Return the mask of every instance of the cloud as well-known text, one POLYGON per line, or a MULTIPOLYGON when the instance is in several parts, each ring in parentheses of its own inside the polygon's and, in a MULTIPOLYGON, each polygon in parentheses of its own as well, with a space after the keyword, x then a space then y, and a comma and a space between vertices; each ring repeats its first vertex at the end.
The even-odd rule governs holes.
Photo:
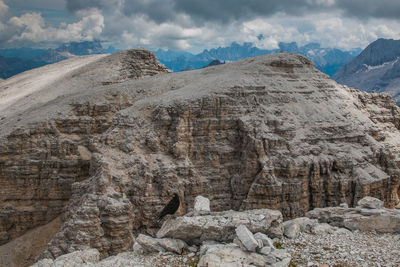
POLYGON ((25 9, 30 8, 42 8, 44 7, 48 9, 64 8, 65 6, 65 0, 28 0, 30 1, 24 0, 5 0, 5 3, 11 7, 16 7, 25 9))
POLYGON ((396 0, 378 0, 380 1, 372 0, 336 0, 334 6, 344 11, 345 15, 351 17, 357 17, 361 19, 377 18, 390 19, 400 19, 400 1, 396 0))
POLYGON ((305 14, 324 12, 340 12, 345 16, 365 19, 376 18, 383 18, 400 19, 400 2, 397 0, 380 0, 378 4, 376 0, 282 0, 254 0, 250 1, 234 0, 205 0, 199 1, 177 0, 71 0, 67 0, 67 8, 71 11, 75 11, 94 7, 103 10, 118 9, 127 16, 141 14, 158 23, 175 21, 175 18, 182 14, 186 14, 198 25, 208 22, 230 23, 233 21, 244 21, 260 17, 267 17, 278 13, 282 13, 293 16, 301 16, 305 14))
POLYGON ((0 0, 0 19, 1 19, 6 15, 8 11, 8 7, 4 2, 0 0))
MULTIPOLYGON (((233 42, 252 42, 258 47, 267 49, 276 48, 280 42, 297 42, 301 45, 316 41, 325 47, 334 47, 345 49, 364 46, 380 37, 389 38, 400 38, 400 2, 396 0, 381 0, 378 5, 375 0, 253 0, 249 1, 237 0, 206 0, 200 1, 178 0, 65 0, 65 7, 76 16, 78 20, 74 23, 49 26, 44 18, 39 12, 31 12, 12 17, 6 5, 0 0, 0 43, 13 44, 79 41, 97 39, 105 40, 119 48, 129 48, 143 46, 150 48, 162 48, 198 52, 205 48, 229 45, 233 42)), ((32 0, 31 4, 37 6, 41 3, 47 3, 52 0, 32 0)), ((64 0, 54 0, 59 6, 64 0)), ((25 0, 14 0, 21 5, 25 0)))
POLYGON ((104 27, 104 17, 98 9, 91 9, 81 10, 76 13, 79 19, 77 22, 69 24, 61 23, 58 27, 48 26, 41 14, 37 12, 25 13, 20 16, 14 16, 7 18, 6 14, 8 7, 0 0, 0 37, 0 44, 16 45, 30 43, 51 43, 77 41, 89 41, 100 37, 104 27))

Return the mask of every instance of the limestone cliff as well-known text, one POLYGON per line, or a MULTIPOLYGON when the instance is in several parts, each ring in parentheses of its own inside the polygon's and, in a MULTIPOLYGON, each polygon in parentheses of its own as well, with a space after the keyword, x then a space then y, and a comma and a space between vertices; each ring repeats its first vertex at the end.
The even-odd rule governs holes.
MULTIPOLYGON (((210 198, 212 211, 270 208, 281 210, 285 218, 301 216, 314 207, 336 206, 343 202, 353 205, 364 196, 369 195, 382 199, 388 207, 395 205, 399 198, 400 174, 400 110, 387 95, 365 93, 337 84, 315 69, 311 62, 302 56, 284 53, 253 58, 200 70, 160 75, 131 80, 145 75, 127 75, 122 69, 150 69, 149 74, 167 72, 154 61, 139 56, 144 50, 126 52, 122 58, 113 56, 97 58, 23 97, 7 102, 7 110, 1 120, 0 163, 0 239, 4 244, 33 226, 45 224, 63 212, 64 224, 41 257, 52 257, 88 247, 97 248, 103 257, 128 249, 133 243, 132 229, 156 227, 156 214, 170 198, 172 192, 177 191, 183 201, 183 210, 191 207, 196 196, 203 195, 210 198)), ((0 94, 10 89, 3 82, 0 86, 0 94)))

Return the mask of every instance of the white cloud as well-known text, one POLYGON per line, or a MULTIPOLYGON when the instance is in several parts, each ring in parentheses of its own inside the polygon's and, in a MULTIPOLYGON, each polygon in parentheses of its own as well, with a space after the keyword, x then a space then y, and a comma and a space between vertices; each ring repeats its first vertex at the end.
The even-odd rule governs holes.
POLYGON ((7 38, 0 38, 0 41, 9 45, 15 45, 29 43, 51 43, 77 41, 89 41, 100 37, 104 27, 104 18, 100 11, 97 9, 82 10, 77 12, 77 14, 79 21, 70 24, 62 23, 57 27, 46 25, 45 20, 40 13, 36 12, 26 13, 19 16, 14 16, 6 20, 6 15, 8 8, 2 0, 0 0, 0 35, 1 35, 7 38))

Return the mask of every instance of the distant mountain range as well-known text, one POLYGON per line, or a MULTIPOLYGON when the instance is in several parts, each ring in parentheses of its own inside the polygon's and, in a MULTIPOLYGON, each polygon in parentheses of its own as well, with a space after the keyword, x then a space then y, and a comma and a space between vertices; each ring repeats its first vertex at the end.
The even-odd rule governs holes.
MULTIPOLYGON (((186 70, 202 68, 217 60, 223 62, 227 62, 234 61, 249 57, 253 57, 267 54, 278 53, 281 51, 295 53, 304 55, 311 59, 317 68, 322 71, 331 76, 341 67, 352 59, 357 56, 361 49, 355 49, 348 51, 344 51, 333 48, 321 48, 318 43, 311 43, 307 45, 299 47, 295 42, 289 43, 280 43, 278 49, 266 50, 255 47, 253 43, 249 43, 239 44, 234 42, 229 47, 220 47, 206 50, 196 55, 183 51, 160 50, 160 49, 153 51, 160 62, 175 72, 186 70)), ((114 53, 118 51, 112 47, 104 49, 100 41, 94 41, 90 42, 73 42, 62 45, 55 49, 49 49, 45 50, 41 49, 26 48, 10 49, 0 49, 0 78, 7 78, 24 71, 44 65, 53 63, 76 56, 107 53, 114 53)))
POLYGON ((396 103, 400 106, 400 40, 386 39, 378 39, 367 47, 355 58, 340 69, 333 77, 337 82, 362 90, 369 92, 373 91, 380 92, 385 92, 391 94, 396 103))
POLYGON ((40 49, 25 48, 7 49, 0 49, 0 78, 6 79, 7 78, 22 72, 48 64, 50 64, 73 57, 78 56, 96 54, 113 53, 118 51, 112 47, 105 49, 103 49, 100 41, 87 41, 85 42, 73 42, 61 45, 61 46, 55 49, 46 49, 48 50, 40 49))
POLYGON ((279 43, 279 49, 267 50, 256 48, 253 43, 245 43, 241 45, 234 42, 228 47, 222 47, 205 50, 201 53, 196 55, 174 51, 165 51, 160 49, 154 52, 160 62, 167 66, 170 69, 176 72, 184 70, 201 68, 207 65, 213 60, 228 61, 234 61, 249 57, 253 57, 268 54, 277 53, 281 51, 300 54, 306 56, 313 61, 316 67, 320 70, 331 76, 341 67, 357 56, 361 49, 355 49, 348 51, 344 51, 333 48, 321 48, 320 44, 316 43, 312 43, 299 47, 295 42, 289 43, 279 43))

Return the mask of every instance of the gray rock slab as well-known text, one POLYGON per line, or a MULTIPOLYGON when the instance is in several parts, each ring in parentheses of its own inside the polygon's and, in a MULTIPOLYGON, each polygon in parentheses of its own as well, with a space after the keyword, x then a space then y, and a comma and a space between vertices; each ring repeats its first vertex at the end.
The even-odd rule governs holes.
POLYGON ((235 230, 236 234, 238 238, 248 251, 254 252, 258 246, 259 245, 257 241, 254 237, 252 233, 248 230, 246 226, 242 225, 239 225, 235 230))
POLYGON ((240 212, 236 211, 214 212, 209 215, 188 217, 186 216, 177 217, 166 221, 158 232, 157 237, 161 238, 166 237, 180 239, 190 243, 200 243, 205 240, 213 240, 223 242, 231 242, 236 235, 235 228, 241 225, 245 226, 253 233, 260 232, 264 233, 273 238, 276 237, 281 237, 283 233, 282 216, 280 211, 265 209, 259 209, 257 210, 249 210, 240 212))
POLYGON ((163 252, 167 251, 172 252, 177 254, 181 254, 183 249, 183 248, 187 247, 187 244, 183 241, 178 239, 166 238, 153 238, 149 236, 143 234, 139 234, 138 238, 137 236, 136 242, 142 246, 147 252, 163 252))

